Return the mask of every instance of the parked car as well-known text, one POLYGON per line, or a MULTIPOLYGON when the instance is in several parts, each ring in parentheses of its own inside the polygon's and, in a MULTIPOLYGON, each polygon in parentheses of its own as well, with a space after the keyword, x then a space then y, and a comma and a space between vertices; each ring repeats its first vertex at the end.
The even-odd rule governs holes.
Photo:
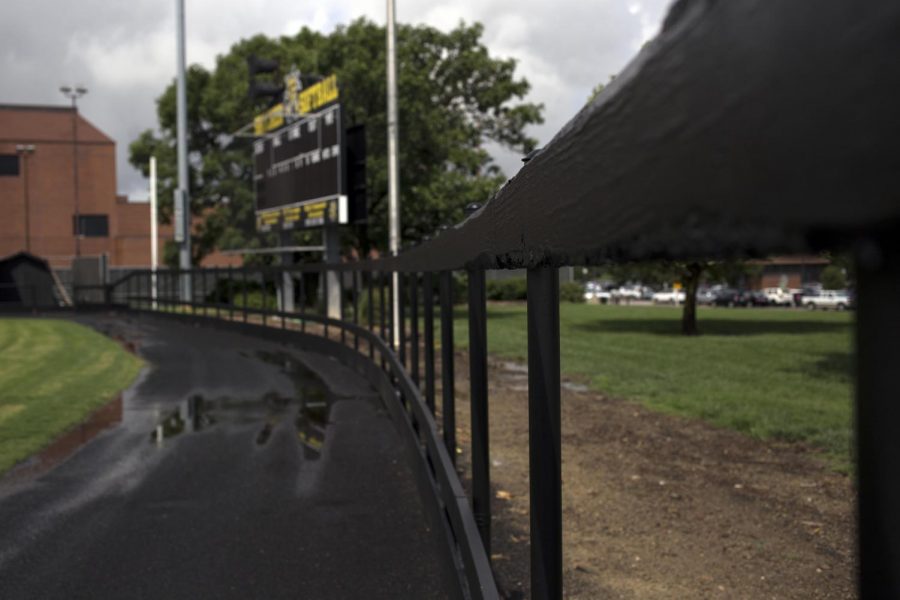
POLYGON ((843 290, 824 290, 814 295, 804 295, 802 299, 802 305, 809 310, 822 309, 826 309, 845 310, 851 307, 851 300, 847 291, 843 290))
POLYGON ((794 302, 794 298, 791 291, 780 288, 764 288, 762 291, 768 300, 769 304, 779 306, 791 306, 794 302))
POLYGON ((762 307, 771 305, 771 302, 768 296, 762 291, 751 291, 747 292, 744 292, 745 301, 747 306, 751 306, 762 307))
POLYGON ((654 304, 682 304, 685 299, 685 293, 679 290, 671 290, 667 291, 656 292, 652 296, 652 300, 654 304))
POLYGON ((716 306, 726 306, 730 307, 741 306, 745 306, 749 303, 745 293, 739 290, 728 288, 721 288, 716 294, 712 303, 716 306))
POLYGON ((714 302, 718 292, 721 288, 703 288, 698 290, 697 295, 697 303, 703 305, 712 305, 714 302))
POLYGON ((800 307, 804 306, 803 298, 807 296, 817 296, 822 290, 821 284, 815 284, 810 286, 806 286, 800 290, 796 290, 793 295, 795 306, 800 307))
POLYGON ((585 286, 584 299, 588 302, 594 302, 604 304, 608 303, 612 297, 609 291, 604 290, 600 284, 596 282, 587 282, 585 286))
POLYGON ((621 287, 610 290, 611 297, 616 302, 629 302, 633 300, 640 300, 642 296, 642 292, 640 287, 629 287, 623 286, 621 287))

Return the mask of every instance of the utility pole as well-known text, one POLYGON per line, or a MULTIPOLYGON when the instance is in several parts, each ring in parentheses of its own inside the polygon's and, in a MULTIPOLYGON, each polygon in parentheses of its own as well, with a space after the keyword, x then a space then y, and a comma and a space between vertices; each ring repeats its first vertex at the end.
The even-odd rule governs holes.
POLYGON ((151 155, 149 164, 150 186, 150 225, 151 247, 151 289, 152 309, 157 310, 158 286, 157 279, 158 257, 158 219, 156 157, 151 155))
POLYGON ((182 271, 180 296, 183 302, 190 302, 193 295, 189 270, 191 266, 191 226, 187 146, 187 111, 185 66, 186 62, 185 37, 185 21, 184 0, 176 0, 177 26, 177 65, 176 116, 177 138, 178 184, 174 200, 175 240, 179 245, 179 266, 182 271))
POLYGON ((77 118, 77 99, 86 94, 88 90, 84 86, 61 86, 60 90, 65 96, 71 100, 72 108, 73 172, 74 202, 74 217, 75 253, 76 257, 80 257, 80 240, 82 236, 80 214, 80 199, 79 184, 78 161, 77 118))
POLYGON ((35 146, 31 144, 17 144, 16 147, 17 154, 21 157, 23 173, 24 201, 24 220, 25 248, 26 252, 31 252, 30 243, 30 215, 28 158, 35 151, 35 146))
MULTIPOLYGON (((389 209, 389 250, 392 257, 399 253, 400 241, 399 202, 398 134, 397 101, 396 46, 395 17, 395 0, 387 0, 387 53, 388 157, 389 209)), ((392 308, 394 347, 398 347, 400 342, 399 330, 400 320, 399 300, 400 294, 398 273, 394 272, 392 276, 393 304, 392 308)))

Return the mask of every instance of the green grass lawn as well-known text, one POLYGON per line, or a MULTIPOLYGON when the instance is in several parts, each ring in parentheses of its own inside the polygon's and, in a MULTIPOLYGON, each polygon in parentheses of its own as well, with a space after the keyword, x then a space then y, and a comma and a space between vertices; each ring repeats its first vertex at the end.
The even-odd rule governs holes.
MULTIPOLYGON (((611 306, 562 303, 560 310, 562 371, 587 382, 592 388, 609 395, 634 400, 664 412, 698 418, 760 438, 807 442, 823 450, 837 469, 846 471, 850 464, 852 375, 852 314, 764 309, 700 308, 699 314, 700 337, 680 336, 680 308, 611 306)), ((525 362, 527 335, 525 304, 498 304, 489 306, 488 335, 490 353, 525 362)), ((466 347, 468 340, 464 313, 457 315, 455 338, 458 345, 466 347)))
POLYGON ((0 474, 21 460, 38 451, 67 429, 110 400, 132 382, 143 363, 113 341, 90 329, 68 321, 44 319, 0 319, 0 474))

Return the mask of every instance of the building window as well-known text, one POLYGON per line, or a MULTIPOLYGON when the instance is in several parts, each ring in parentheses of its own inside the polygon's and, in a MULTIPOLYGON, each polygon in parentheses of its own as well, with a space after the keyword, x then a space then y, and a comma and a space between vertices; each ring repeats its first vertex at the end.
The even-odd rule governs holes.
POLYGON ((19 167, 19 156, 14 154, 10 155, 0 154, 0 176, 17 176, 20 174, 19 167))
POLYGON ((80 235, 84 237, 109 237, 108 215, 80 215, 73 218, 74 231, 75 235, 80 235))

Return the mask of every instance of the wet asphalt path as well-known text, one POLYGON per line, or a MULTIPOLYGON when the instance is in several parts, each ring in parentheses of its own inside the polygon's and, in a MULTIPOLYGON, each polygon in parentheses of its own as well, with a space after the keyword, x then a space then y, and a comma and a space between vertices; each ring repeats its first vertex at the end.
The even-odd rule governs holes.
POLYGON ((79 318, 100 330, 133 343, 150 367, 123 397, 122 422, 100 434, 64 462, 42 474, 12 473, 0 482, 0 598, 193 598, 446 598, 451 584, 435 534, 429 530, 400 436, 368 382, 332 360, 252 337, 145 317, 122 319, 97 316, 79 318), (305 365, 313 365, 320 377, 313 375, 305 365))

